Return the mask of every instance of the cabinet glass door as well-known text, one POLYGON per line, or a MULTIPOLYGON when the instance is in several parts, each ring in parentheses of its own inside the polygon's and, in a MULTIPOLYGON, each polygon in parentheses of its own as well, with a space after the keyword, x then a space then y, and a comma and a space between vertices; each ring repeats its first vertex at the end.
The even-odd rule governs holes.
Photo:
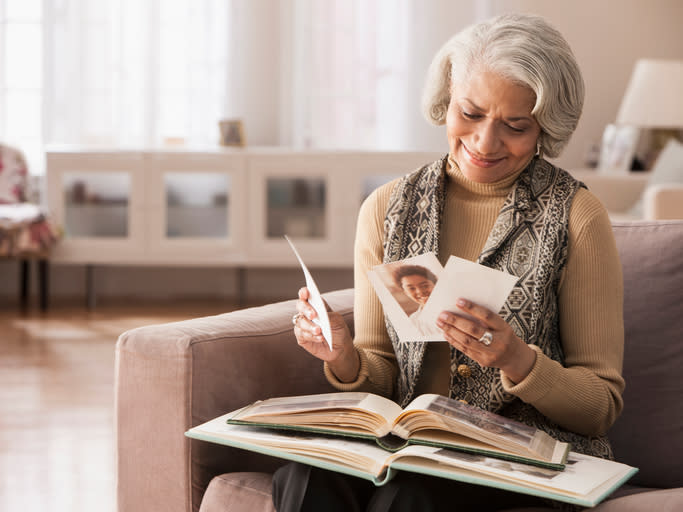
POLYGON ((297 238, 306 238, 317 239, 326 237, 326 187, 324 178, 279 178, 271 177, 266 180, 267 195, 266 237, 272 239, 280 239, 285 235, 297 238))
POLYGON ((102 237, 107 238, 128 237, 129 221, 130 174, 126 172, 69 172, 64 174, 63 182, 65 198, 65 212, 64 226, 67 237, 102 237))
POLYGON ((209 172, 166 172, 164 176, 164 180, 166 204, 166 237, 171 238, 226 238, 230 236, 229 227, 230 176, 226 174, 209 172))

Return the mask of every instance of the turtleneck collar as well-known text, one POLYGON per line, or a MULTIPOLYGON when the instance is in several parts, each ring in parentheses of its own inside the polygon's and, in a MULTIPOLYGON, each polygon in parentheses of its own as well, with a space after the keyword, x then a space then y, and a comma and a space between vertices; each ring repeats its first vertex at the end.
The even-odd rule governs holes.
POLYGON ((498 181, 489 183, 481 183, 472 181, 463 174, 455 160, 449 155, 447 160, 448 164, 446 172, 450 183, 455 184, 457 189, 464 190, 474 195, 493 196, 506 196, 519 176, 529 164, 528 163, 513 174, 509 175, 498 181))

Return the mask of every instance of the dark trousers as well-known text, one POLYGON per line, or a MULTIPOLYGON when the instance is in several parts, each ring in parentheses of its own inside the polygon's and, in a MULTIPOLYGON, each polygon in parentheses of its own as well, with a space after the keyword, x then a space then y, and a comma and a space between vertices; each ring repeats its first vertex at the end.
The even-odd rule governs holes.
POLYGON ((446 479, 411 473, 402 472, 385 485, 378 487, 366 480, 297 463, 289 463, 276 471, 273 480, 273 501, 277 512, 363 512, 406 512, 410 511, 429 512, 495 511, 517 507, 548 507, 549 502, 540 498, 487 487, 466 484, 446 479))

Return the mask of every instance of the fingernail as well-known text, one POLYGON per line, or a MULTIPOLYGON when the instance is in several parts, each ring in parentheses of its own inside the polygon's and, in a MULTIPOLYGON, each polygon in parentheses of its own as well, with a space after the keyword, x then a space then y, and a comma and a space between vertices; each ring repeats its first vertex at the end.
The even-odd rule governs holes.
POLYGON ((457 298, 456 304, 458 307, 462 307, 464 308, 468 307, 469 304, 468 303, 465 299, 459 298, 458 300, 457 298))

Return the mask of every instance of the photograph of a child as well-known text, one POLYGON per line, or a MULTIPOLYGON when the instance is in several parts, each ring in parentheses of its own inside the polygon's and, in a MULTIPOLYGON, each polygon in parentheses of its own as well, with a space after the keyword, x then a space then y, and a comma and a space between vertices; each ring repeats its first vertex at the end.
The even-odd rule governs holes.
POLYGON ((450 256, 444 268, 434 253, 427 253, 399 261, 378 265, 368 272, 368 277, 376 292, 389 319, 401 342, 428 341, 445 341, 443 333, 436 325, 438 316, 443 310, 455 311, 464 316, 468 316, 455 304, 460 296, 494 311, 499 311, 517 281, 517 277, 483 265, 454 256, 450 256))
POLYGON ((394 273, 394 282, 402 291, 415 304, 404 305, 403 310, 409 315, 409 319, 422 335, 426 335, 433 334, 440 335, 440 331, 433 325, 426 323, 421 315, 424 307, 434 288, 438 279, 435 274, 426 267, 421 265, 414 265, 404 264, 397 267, 394 273))
POLYGON ((400 261, 379 266, 371 271, 371 280, 398 333, 400 338, 424 341, 444 341, 443 335, 433 321, 427 322, 422 314, 425 306, 438 280, 442 267, 435 255, 432 252, 400 261))

